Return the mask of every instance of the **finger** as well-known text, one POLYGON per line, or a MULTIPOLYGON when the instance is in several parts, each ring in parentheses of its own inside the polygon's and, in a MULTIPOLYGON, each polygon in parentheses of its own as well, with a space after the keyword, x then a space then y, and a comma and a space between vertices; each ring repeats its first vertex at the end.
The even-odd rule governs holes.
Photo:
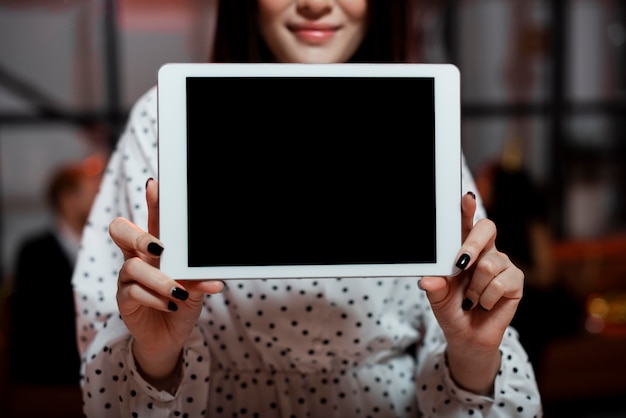
POLYGON ((159 237, 159 216, 158 193, 158 182, 152 178, 149 178, 146 184, 146 199, 148 210, 148 231, 155 237, 159 237))
POLYGON ((120 248, 124 255, 125 260, 138 256, 146 260, 150 260, 151 264, 156 266, 158 263, 158 258, 163 250, 163 246, 157 238, 146 232, 125 218, 119 217, 111 222, 109 226, 109 233, 116 245, 120 248))
POLYGON ((214 294, 222 292, 227 288, 225 283, 221 280, 215 280, 196 280, 180 281, 181 284, 184 285, 185 289, 189 291, 190 295, 198 293, 205 294, 214 294))
POLYGON ((423 276, 418 282, 418 287, 422 290, 427 292, 427 296, 431 304, 435 305, 439 303, 443 302, 449 297, 450 291, 450 287, 447 285, 449 284, 446 278, 441 276, 423 276))
POLYGON ((473 192, 469 191, 462 198, 461 204, 462 226, 462 236, 464 241, 470 232, 474 225, 474 218, 477 205, 476 202, 476 198, 473 192))
POLYGON ((499 302, 503 299, 515 299, 520 300, 522 296, 523 292, 524 275, 522 271, 511 263, 507 268, 491 280, 480 296, 478 303, 483 309, 490 310, 499 302))
MULTIPOLYGON (((156 297, 160 297, 162 301, 171 300, 179 300, 183 301, 188 299, 189 293, 182 284, 179 284, 170 277, 157 268, 147 263, 138 257, 134 257, 126 261, 121 268, 119 276, 119 284, 120 288, 129 287, 136 288, 138 286, 156 297)), ((137 296, 144 293, 138 293, 131 296, 137 296)), ((134 289, 135 293, 140 290, 134 289)))
POLYGON ((130 282, 137 282, 142 286, 150 289, 155 293, 171 299, 186 300, 191 292, 202 294, 212 294, 221 292, 225 286, 224 282, 220 280, 190 280, 177 282, 159 269, 145 262, 139 258, 135 257, 126 261, 123 265, 119 275, 119 279, 121 287, 130 282))
MULTIPOLYGON (((140 282, 132 280, 124 280, 117 294, 118 305, 123 315, 129 312, 134 311, 137 306, 147 307, 166 312, 170 311, 173 312, 179 310, 178 300, 182 300, 180 290, 173 291, 169 296, 160 294, 142 285, 140 282)), ((200 302, 204 294, 215 294, 223 291, 225 285, 222 281, 216 280, 210 280, 208 281, 198 281, 188 286, 189 300, 196 297, 200 302)))
POLYGON ((494 222, 486 218, 478 221, 467 235, 458 253, 456 267, 460 270, 466 270, 477 260, 481 253, 495 248, 496 228, 494 222))
POLYGON ((178 305, 170 299, 157 294, 150 290, 142 286, 137 282, 130 282, 126 285, 119 288, 117 295, 117 299, 120 312, 123 315, 133 312, 138 306, 143 307, 147 307, 166 312, 178 310, 178 305))
MULTIPOLYGON (((478 261, 472 273, 471 279, 465 292, 463 308, 468 310, 474 307, 480 301, 483 294, 489 287, 494 288, 502 288, 503 284, 499 282, 507 278, 501 275, 511 263, 506 255, 495 250, 490 252, 484 253, 478 261)), ((481 304, 485 309, 485 306, 481 304)))

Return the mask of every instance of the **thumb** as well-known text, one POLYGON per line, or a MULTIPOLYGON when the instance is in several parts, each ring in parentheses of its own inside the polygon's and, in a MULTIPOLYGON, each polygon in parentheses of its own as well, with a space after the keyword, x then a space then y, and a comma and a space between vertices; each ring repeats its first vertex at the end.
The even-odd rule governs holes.
POLYGON ((158 238, 159 236, 159 217, 158 194, 158 182, 152 178, 149 178, 146 183, 146 200, 148 211, 148 230, 150 234, 158 238))
POLYGON ((421 290, 425 291, 430 302, 433 304, 441 303, 443 301, 447 298, 450 292, 450 287, 448 281, 446 277, 438 276, 423 276, 418 282, 418 286, 421 290))

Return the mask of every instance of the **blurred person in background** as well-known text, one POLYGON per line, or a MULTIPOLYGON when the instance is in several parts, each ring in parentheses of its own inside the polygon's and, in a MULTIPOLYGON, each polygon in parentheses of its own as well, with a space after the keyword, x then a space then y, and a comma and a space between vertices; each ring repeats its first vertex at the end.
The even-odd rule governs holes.
MULTIPOLYGON (((8 306, 9 320, 9 375, 8 384, 10 392, 9 399, 15 396, 19 397, 19 387, 25 387, 29 391, 34 387, 64 387, 79 388, 79 354, 76 346, 75 309, 71 279, 84 226, 98 189, 104 162, 101 157, 94 155, 80 162, 63 163, 54 170, 47 185, 45 199, 52 216, 51 225, 24 238, 17 252, 14 274, 11 281, 8 306), (35 347, 44 347, 45 356, 32 356, 35 347)), ((15 405, 16 400, 12 399, 15 416, 23 416, 20 410, 36 406, 38 402, 28 405, 15 405)))

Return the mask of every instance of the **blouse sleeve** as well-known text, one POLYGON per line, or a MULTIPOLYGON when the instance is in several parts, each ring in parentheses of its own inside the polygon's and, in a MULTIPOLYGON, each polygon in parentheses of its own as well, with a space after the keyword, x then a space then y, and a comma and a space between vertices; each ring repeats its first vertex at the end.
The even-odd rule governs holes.
POLYGON ((137 101, 131 112, 126 128, 110 158, 87 224, 85 228, 72 281, 77 310, 77 324, 78 344, 81 355, 81 385, 83 390, 84 410, 87 416, 110 417, 131 416, 142 411, 146 412, 158 402, 160 407, 176 411, 178 403, 187 401, 179 399, 178 392, 184 391, 187 398, 196 397, 196 408, 205 408, 208 389, 208 376, 201 377, 187 373, 187 369, 192 363, 194 370, 206 370, 208 375, 209 366, 197 368, 197 362, 209 362, 207 345, 199 329, 195 329, 184 351, 185 361, 182 384, 174 395, 157 391, 145 382, 137 372, 131 350, 132 338, 120 317, 116 300, 116 294, 118 273, 124 260, 121 252, 110 237, 108 227, 113 218, 120 216, 128 219, 143 229, 147 229, 147 209, 145 199, 145 184, 150 177, 157 178, 158 157, 157 144, 156 88, 153 88, 137 101))
POLYGON ((535 417, 542 416, 542 404, 533 368, 515 330, 510 327, 506 330, 500 347, 501 363, 495 382, 493 396, 478 395, 460 388, 451 377, 445 356, 446 343, 443 333, 430 310, 425 323, 426 330, 418 356, 416 374, 418 404, 424 416, 435 416, 441 418, 454 418, 462 416, 497 418, 526 417, 535 417))

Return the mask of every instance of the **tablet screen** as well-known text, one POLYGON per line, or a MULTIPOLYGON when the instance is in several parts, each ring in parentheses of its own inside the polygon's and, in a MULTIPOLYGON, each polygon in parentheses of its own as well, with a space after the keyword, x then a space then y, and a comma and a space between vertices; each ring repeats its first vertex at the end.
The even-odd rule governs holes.
POLYGON ((415 263, 433 262, 437 259, 434 166, 435 139, 433 78, 307 77, 187 77, 186 82, 187 111, 188 261, 189 266, 230 266, 349 264, 415 263))

